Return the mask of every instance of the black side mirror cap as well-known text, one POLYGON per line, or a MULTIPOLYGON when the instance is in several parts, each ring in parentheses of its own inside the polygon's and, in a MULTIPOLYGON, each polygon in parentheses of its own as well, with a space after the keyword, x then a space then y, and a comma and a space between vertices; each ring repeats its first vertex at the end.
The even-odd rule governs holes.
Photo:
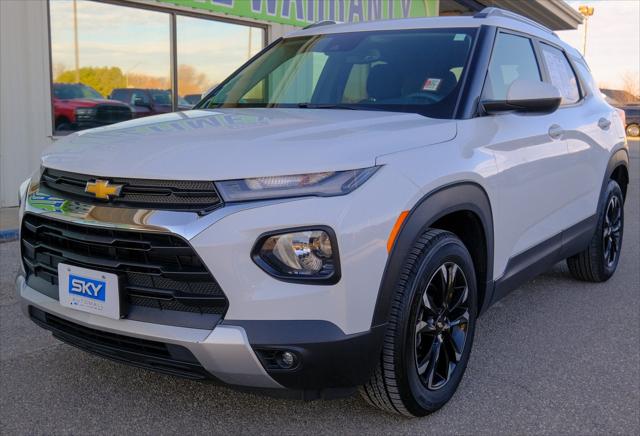
POLYGON ((558 108, 561 102, 561 97, 556 97, 554 98, 542 98, 526 100, 486 100, 481 102, 481 105, 484 112, 488 114, 495 114, 503 112, 510 112, 531 113, 546 114, 555 112, 558 108))

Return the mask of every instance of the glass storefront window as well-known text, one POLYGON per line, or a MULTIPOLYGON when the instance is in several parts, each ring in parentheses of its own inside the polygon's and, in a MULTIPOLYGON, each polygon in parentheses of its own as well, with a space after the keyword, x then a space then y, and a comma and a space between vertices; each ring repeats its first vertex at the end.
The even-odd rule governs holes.
POLYGON ((200 100, 201 94, 219 83, 264 47, 265 32, 262 28, 182 15, 160 8, 150 10, 136 7, 135 3, 123 5, 87 0, 49 0, 50 14, 52 77, 52 104, 55 135, 63 135, 73 131, 109 124, 129 119, 164 113, 174 110, 187 110, 200 100), (172 69, 176 72, 178 100, 173 102, 172 69), (177 31, 173 42, 171 28, 174 19, 177 31), (172 59, 172 45, 175 44, 177 59, 172 59))
POLYGON ((172 104, 155 106, 145 103, 139 104, 122 98, 123 92, 133 89, 144 90, 153 89, 170 94, 171 61, 170 56, 170 16, 164 13, 84 0, 51 0, 50 5, 53 96, 54 125, 56 134, 107 124, 159 112, 169 112, 172 104))
POLYGON ((178 94, 188 104, 192 105, 198 102, 202 94, 218 84, 249 59, 260 51, 264 47, 265 33, 262 28, 252 27, 229 23, 182 16, 177 16, 178 88, 178 94))

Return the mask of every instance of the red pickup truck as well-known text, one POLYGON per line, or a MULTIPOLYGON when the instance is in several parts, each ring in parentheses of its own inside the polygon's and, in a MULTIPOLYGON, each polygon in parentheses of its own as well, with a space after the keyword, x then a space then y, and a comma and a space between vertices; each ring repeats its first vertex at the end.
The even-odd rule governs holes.
POLYGON ((73 84, 59 83, 53 83, 53 100, 55 127, 55 131, 61 131, 78 130, 110 124, 131 119, 132 111, 129 105, 116 101, 106 99, 91 87, 78 83, 73 84))

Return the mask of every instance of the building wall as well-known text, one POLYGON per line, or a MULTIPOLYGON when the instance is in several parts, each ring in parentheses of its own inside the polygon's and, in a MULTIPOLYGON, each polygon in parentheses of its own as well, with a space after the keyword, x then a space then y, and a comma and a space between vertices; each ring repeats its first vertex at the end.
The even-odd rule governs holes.
POLYGON ((0 7, 0 206, 4 207, 17 205, 17 191, 20 183, 39 167, 39 156, 44 148, 51 143, 51 104, 49 72, 49 59, 47 6, 45 1, 1 0, 0 7))

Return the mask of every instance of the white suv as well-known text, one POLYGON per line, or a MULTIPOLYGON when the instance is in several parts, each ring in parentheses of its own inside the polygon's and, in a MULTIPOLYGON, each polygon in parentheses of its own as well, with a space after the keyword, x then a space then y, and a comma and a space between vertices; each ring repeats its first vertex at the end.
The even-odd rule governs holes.
POLYGON ((439 408, 455 393, 470 356, 477 316, 515 287, 565 258, 575 278, 595 282, 607 280, 617 268, 623 232, 623 207, 628 181, 628 152, 620 116, 600 95, 582 57, 549 30, 522 17, 497 9, 488 9, 474 16, 313 25, 274 42, 220 85, 190 111, 166 114, 76 133, 58 141, 42 155, 42 170, 22 186, 21 251, 24 270, 16 281, 25 311, 31 319, 64 341, 109 358, 167 373, 311 399, 348 394, 358 389, 371 404, 403 415, 422 416, 439 408))

